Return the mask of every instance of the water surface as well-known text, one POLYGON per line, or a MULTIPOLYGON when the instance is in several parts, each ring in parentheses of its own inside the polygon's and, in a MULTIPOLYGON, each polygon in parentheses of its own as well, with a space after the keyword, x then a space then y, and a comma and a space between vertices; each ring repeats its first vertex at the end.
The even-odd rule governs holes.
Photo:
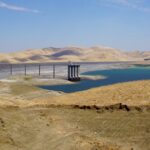
POLYGON ((90 72, 83 73, 83 75, 90 75, 94 76, 101 75, 106 76, 106 78, 101 80, 86 80, 79 82, 75 84, 71 84, 50 86, 41 86, 41 88, 47 89, 49 90, 60 91, 68 93, 80 91, 86 90, 94 87, 98 87, 102 86, 109 85, 117 83, 132 81, 141 80, 145 80, 150 79, 150 68, 148 67, 132 67, 134 68, 121 69, 103 70, 98 70, 90 72))

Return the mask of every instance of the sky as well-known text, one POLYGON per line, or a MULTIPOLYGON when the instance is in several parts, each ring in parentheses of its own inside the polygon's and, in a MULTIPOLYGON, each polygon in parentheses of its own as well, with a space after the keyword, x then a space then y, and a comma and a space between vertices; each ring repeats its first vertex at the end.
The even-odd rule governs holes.
POLYGON ((129 51, 135 50, 150 51, 150 0, 0 0, 0 52, 11 52, 28 49, 52 47, 77 46, 85 47, 96 46, 107 46, 124 50, 129 51))

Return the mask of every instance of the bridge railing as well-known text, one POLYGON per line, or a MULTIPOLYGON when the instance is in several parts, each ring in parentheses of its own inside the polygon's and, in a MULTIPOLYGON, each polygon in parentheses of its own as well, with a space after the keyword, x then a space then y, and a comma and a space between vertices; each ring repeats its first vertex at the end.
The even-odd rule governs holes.
POLYGON ((8 76, 19 75, 23 75, 28 76, 26 75, 39 76, 49 76, 51 78, 67 78, 67 68, 68 64, 66 63, 42 63, 38 64, 0 64, 0 78, 3 78, 8 76))

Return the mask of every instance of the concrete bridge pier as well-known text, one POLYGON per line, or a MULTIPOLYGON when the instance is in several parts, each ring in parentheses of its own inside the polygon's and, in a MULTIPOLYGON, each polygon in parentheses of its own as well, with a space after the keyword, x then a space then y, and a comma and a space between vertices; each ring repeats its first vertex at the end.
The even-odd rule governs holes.
POLYGON ((68 65, 68 80, 71 81, 80 81, 79 72, 80 65, 68 65))

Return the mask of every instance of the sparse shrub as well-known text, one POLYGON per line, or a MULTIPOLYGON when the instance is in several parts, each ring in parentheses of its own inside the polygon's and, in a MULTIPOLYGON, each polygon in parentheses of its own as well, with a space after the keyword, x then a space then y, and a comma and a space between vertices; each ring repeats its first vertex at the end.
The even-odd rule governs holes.
POLYGON ((30 76, 26 76, 22 78, 24 79, 22 80, 28 81, 32 80, 32 77, 30 76))

